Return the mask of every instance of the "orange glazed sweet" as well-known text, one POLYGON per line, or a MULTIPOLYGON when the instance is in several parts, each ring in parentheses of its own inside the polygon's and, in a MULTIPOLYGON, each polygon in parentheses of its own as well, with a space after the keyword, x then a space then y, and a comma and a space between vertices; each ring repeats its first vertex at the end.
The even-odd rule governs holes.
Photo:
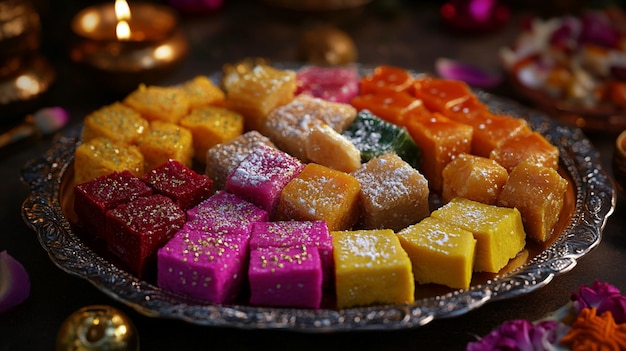
POLYGON ((520 162, 528 160, 546 167, 557 169, 559 160, 559 151, 557 147, 553 145, 537 132, 532 132, 507 139, 502 144, 492 151, 489 157, 497 162, 511 172, 520 162))
POLYGON ((529 161, 524 161, 512 170, 504 187, 498 199, 498 205, 507 207, 516 208, 520 211, 527 236, 539 242, 544 242, 549 239, 556 224, 564 204, 564 196, 568 184, 567 180, 560 176, 558 172, 552 168, 539 165, 529 161))
POLYGON ((408 70, 394 66, 384 65, 380 65, 375 68, 372 74, 361 79, 360 84, 360 94, 377 94, 381 92, 409 92, 412 88, 414 78, 408 70))
POLYGON ((437 113, 433 113, 431 116, 421 115, 412 115, 411 119, 406 119, 406 127, 409 133, 421 150, 422 154, 422 163, 420 169, 429 182, 430 189, 437 192, 441 191, 443 183, 442 172, 445 166, 459 154, 471 152, 472 132, 472 127, 455 121, 437 113))
POLYGON ((529 134, 532 132, 526 121, 524 119, 484 112, 475 114, 470 118, 459 118, 458 115, 451 115, 450 118, 473 127, 474 132, 472 142, 472 154, 485 157, 489 157, 490 153, 495 149, 504 143, 507 139, 529 134))
POLYGON ((508 173, 506 169, 493 160, 483 157, 467 154, 461 154, 447 165, 442 171, 443 182, 442 197, 444 202, 449 202, 452 198, 461 197, 487 204, 495 205, 499 195, 508 177, 508 173))
POLYGON ((306 220, 310 221, 325 220, 330 231, 351 229, 359 217, 359 199, 360 185, 357 179, 346 173, 313 163, 308 163, 302 171, 283 188, 276 213, 276 220, 306 220))
POLYGON ((460 81, 428 77, 424 77, 415 80, 414 87, 414 93, 416 97, 422 100, 427 108, 434 112, 438 112, 448 117, 456 116, 458 118, 467 118, 472 115, 481 112, 488 111, 487 106, 480 101, 472 92, 468 85, 464 82, 460 81))
POLYGON ((379 93, 357 95, 349 102, 359 111, 368 110, 373 114, 389 122, 401 125, 403 124, 404 115, 409 111, 415 109, 422 111, 427 111, 423 105, 422 101, 405 92, 384 91, 379 93))

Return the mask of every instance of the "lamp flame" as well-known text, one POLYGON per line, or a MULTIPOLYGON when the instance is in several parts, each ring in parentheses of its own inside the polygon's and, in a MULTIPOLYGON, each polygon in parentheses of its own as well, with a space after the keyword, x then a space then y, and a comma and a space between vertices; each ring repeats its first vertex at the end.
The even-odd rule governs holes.
POLYGON ((123 40, 128 40, 131 36, 131 32, 129 22, 131 18, 131 14, 130 9, 128 3, 124 0, 115 0, 115 12, 117 21, 116 30, 116 35, 118 39, 123 40))

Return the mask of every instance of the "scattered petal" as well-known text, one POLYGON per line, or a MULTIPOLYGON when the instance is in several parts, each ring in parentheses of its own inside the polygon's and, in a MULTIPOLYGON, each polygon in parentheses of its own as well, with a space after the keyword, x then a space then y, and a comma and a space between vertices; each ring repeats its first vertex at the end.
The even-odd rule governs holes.
POLYGON ((573 301, 573 305, 577 312, 579 312, 585 308, 597 308, 606 299, 613 296, 621 296, 621 291, 609 283, 605 283, 595 280, 592 286, 581 285, 577 291, 572 293, 571 300, 573 301))
POLYGON ((69 114, 64 108, 60 107, 49 107, 47 108, 43 108, 35 112, 33 116, 36 124, 40 131, 45 135, 54 133, 64 126, 69 120, 69 114))
POLYGON ((30 279, 28 274, 22 264, 11 256, 6 251, 2 251, 0 254, 0 314, 6 312, 20 304, 26 300, 30 293, 30 279))
POLYGON ((463 81, 472 86, 480 88, 491 88, 496 86, 502 82, 502 74, 494 72, 490 72, 469 64, 445 58, 438 58, 435 64, 437 72, 440 76, 446 79, 451 79, 463 81))
POLYGON ((541 321, 535 324, 525 320, 513 320, 504 322, 502 325, 478 341, 469 343, 466 350, 471 351, 504 350, 549 350, 553 348, 550 346, 555 344, 569 331, 569 327, 555 321, 541 321))

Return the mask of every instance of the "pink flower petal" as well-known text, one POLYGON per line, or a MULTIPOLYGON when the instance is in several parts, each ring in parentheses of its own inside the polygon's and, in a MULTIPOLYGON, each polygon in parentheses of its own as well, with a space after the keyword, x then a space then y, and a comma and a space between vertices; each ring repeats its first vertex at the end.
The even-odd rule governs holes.
POLYGON ((444 58, 440 58, 436 60, 435 65, 436 70, 439 76, 443 78, 463 81, 472 86, 480 88, 491 88, 496 86, 502 82, 502 74, 495 72, 489 72, 475 66, 455 60, 444 58))
POLYGON ((0 254, 0 315, 8 311, 25 301, 28 297, 30 293, 30 279, 28 274, 22 264, 11 256, 6 251, 2 251, 0 254))

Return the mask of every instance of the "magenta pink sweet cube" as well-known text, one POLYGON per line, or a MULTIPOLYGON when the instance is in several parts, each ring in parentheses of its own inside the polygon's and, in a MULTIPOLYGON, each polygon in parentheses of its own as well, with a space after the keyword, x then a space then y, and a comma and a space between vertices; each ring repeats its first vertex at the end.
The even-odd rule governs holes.
POLYGON ((318 249, 323 271, 323 283, 324 287, 329 287, 333 279, 333 252, 332 239, 329 230, 325 221, 297 221, 257 222, 253 224, 251 234, 250 245, 251 249, 270 246, 289 247, 303 245, 318 249))
POLYGON ((223 191, 220 191, 215 194, 191 209, 187 211, 187 222, 186 226, 194 229, 213 232, 230 232, 241 231, 245 233, 249 233, 253 223, 260 221, 265 221, 269 220, 269 216, 268 212, 245 200, 234 194, 223 191))
POLYGON ((255 248, 250 250, 250 261, 248 271, 248 276, 250 288, 250 305, 281 307, 308 308, 316 309, 320 308, 322 299, 322 268, 318 249, 312 246, 300 245, 291 247, 280 247, 272 246, 255 248))
POLYGON ((264 145, 260 145, 250 152, 243 160, 229 175, 226 181, 226 189, 231 192, 269 212, 270 216, 274 211, 279 201, 281 192, 285 185, 300 173, 305 166, 301 161, 281 150, 264 145))
POLYGON ((186 227, 178 232, 165 246, 158 251, 157 268, 157 285, 164 289, 215 304, 234 302, 239 295, 243 284, 246 280, 249 234, 239 232, 235 233, 211 233, 186 227))

